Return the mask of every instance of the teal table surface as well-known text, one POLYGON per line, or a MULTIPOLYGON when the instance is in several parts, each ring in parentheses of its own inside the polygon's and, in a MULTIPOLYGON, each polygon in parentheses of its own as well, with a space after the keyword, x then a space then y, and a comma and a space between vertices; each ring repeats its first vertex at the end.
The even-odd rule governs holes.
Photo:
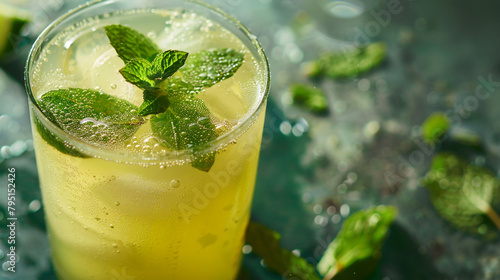
MULTIPOLYGON (((478 139, 479 150, 465 155, 470 162, 488 168, 497 176, 500 172, 500 41, 496 34, 500 21, 500 1, 393 0, 381 1, 335 0, 213 0, 207 1, 233 15, 251 30, 262 44, 270 61, 272 85, 268 105, 251 219, 278 231, 282 236, 281 246, 296 252, 313 264, 317 263, 329 242, 336 236, 346 218, 357 211, 376 205, 394 205, 399 214, 382 249, 382 256, 374 272, 367 280, 469 280, 500 279, 500 239, 488 240, 457 228, 442 218, 431 203, 429 191, 421 185, 421 179, 429 169, 436 147, 424 144, 421 139, 421 125, 432 112, 444 112, 453 119, 450 133, 478 139), (304 75, 304 67, 323 53, 378 41, 386 43, 388 55, 382 65, 360 76, 339 80, 326 79, 311 80, 304 75), (289 86, 296 82, 314 85, 324 91, 328 99, 329 113, 318 115, 291 103, 289 86), (482 95, 475 91, 482 86, 482 95)), ((0 59, 0 266, 0 279, 33 280, 56 279, 51 265, 31 134, 27 101, 23 81, 23 70, 29 48, 42 28, 59 15, 83 1, 31 1, 37 27, 16 37, 12 52, 0 59), (15 168, 17 192, 17 271, 13 273, 6 270, 8 249, 7 175, 9 168, 15 168)), ((246 254, 242 263, 248 279, 293 279, 267 271, 258 256, 246 254)))

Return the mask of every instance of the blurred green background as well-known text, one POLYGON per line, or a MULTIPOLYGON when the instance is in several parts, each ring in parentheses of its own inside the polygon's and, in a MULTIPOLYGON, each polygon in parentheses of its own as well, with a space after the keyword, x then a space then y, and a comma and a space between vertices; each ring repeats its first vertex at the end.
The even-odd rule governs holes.
MULTIPOLYGON (((500 279, 500 243, 499 239, 489 240, 456 228, 441 217, 430 202, 428 190, 420 185, 420 180, 428 170, 434 154, 421 140, 421 125, 432 112, 444 112, 453 118, 450 134, 456 137, 470 137, 478 148, 464 154, 471 163, 488 168, 498 177, 500 162, 500 43, 495 31, 500 22, 498 1, 392 0, 381 1, 291 0, 206 0, 233 15, 251 30, 262 44, 270 62, 272 77, 272 85, 266 117, 258 176, 251 218, 281 233, 283 247, 296 252, 313 264, 317 263, 326 247, 340 229, 343 221, 354 212, 375 205, 395 205, 400 213, 384 245, 380 262, 369 280, 469 280, 500 279), (341 50, 369 42, 384 42, 387 47, 387 56, 381 65, 365 74, 340 80, 308 78, 304 73, 309 62, 318 59, 322 53, 341 50), (293 103, 289 86, 297 82, 315 86, 324 92, 328 101, 328 113, 319 115, 293 103), (480 84, 490 93, 485 99, 473 98, 480 84)), ((60 15, 84 2, 73 0, 18 1, 0 0, 0 265, 0 279, 35 280, 55 279, 51 267, 32 142, 26 96, 23 83, 24 66, 31 44, 44 27, 60 15), (7 172, 13 166, 16 170, 18 230, 17 273, 6 272, 7 236, 7 172)), ((280 275, 269 272, 262 266, 259 257, 249 254, 244 257, 243 267, 249 279, 285 279, 280 275)), ((458 153, 465 150, 455 147, 458 153)))

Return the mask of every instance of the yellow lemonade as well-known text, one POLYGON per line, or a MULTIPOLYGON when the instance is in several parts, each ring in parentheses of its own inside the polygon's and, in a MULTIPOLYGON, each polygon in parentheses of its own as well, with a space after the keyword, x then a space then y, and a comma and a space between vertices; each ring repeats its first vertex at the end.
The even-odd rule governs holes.
MULTIPOLYGON (((175 8, 174 4, 165 8, 128 8, 119 12, 111 11, 105 1, 92 4, 95 13, 88 17, 68 16, 57 24, 72 23, 59 29, 48 39, 36 43, 28 62, 27 85, 31 100, 33 135, 46 218, 54 265, 59 278, 63 280, 112 279, 168 279, 177 280, 200 279, 227 280, 235 278, 239 268, 244 234, 249 217, 259 155, 269 77, 265 59, 254 38, 242 27, 224 14, 219 17, 231 23, 233 29, 226 27, 221 19, 209 19, 210 14, 219 11, 195 2, 174 1, 182 8, 175 8), (112 143, 99 146, 73 136, 51 123, 36 104, 47 91, 66 88, 87 88, 121 98, 137 106, 142 102, 142 91, 126 81, 118 71, 124 66, 106 37, 103 27, 110 24, 120 24, 129 26, 145 34, 163 50, 175 49, 190 53, 211 48, 229 48, 245 54, 243 63, 233 76, 202 91, 197 95, 208 107, 219 137, 208 144, 206 150, 215 152, 215 162, 208 172, 192 167, 190 150, 180 151, 169 150, 153 133, 147 120, 131 138, 121 143, 112 143), (64 153, 43 136, 48 132, 85 157, 64 153)), ((72 14, 83 14, 86 8, 81 8, 72 14)))

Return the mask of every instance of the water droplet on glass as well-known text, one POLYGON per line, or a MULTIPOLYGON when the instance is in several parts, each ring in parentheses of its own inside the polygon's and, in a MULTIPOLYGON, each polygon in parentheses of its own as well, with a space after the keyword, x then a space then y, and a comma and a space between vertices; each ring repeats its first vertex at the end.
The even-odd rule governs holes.
POLYGON ((170 186, 173 188, 178 188, 180 185, 180 181, 178 180, 174 180, 176 179, 172 180, 170 183, 170 186))

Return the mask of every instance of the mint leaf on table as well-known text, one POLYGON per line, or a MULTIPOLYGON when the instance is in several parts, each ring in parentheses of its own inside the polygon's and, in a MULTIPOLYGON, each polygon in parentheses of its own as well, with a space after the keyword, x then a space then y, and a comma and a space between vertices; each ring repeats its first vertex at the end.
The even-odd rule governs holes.
POLYGON ((381 64, 384 60, 386 56, 386 44, 379 42, 360 47, 355 48, 348 50, 341 50, 324 54, 317 60, 309 64, 306 70, 308 76, 313 77, 321 77, 326 76, 334 79, 341 78, 347 78, 356 76, 366 72, 381 64))
POLYGON ((431 168, 422 180, 422 184, 430 191, 431 199, 434 206, 441 216, 458 228, 473 233, 478 234, 490 239, 497 237, 500 229, 500 218, 497 212, 493 208, 493 204, 499 199, 500 191, 500 186, 498 178, 487 169, 469 164, 464 160, 450 153, 440 153, 434 157, 431 168))
POLYGON ((102 146, 113 146, 121 144, 130 139, 144 121, 137 113, 137 107, 126 101, 104 93, 88 89, 69 88, 71 89, 65 89, 53 90, 46 93, 39 99, 38 103, 47 118, 58 127, 70 134, 84 141, 102 146))
POLYGON ((228 78, 232 77, 243 63, 244 54, 233 49, 225 48, 221 49, 203 50, 190 55, 186 61, 186 64, 180 70, 185 81, 189 81, 195 88, 207 88, 228 78))
POLYGON ((303 106, 313 113, 322 114, 328 112, 328 101, 323 91, 313 86, 308 85, 304 84, 294 84, 290 86, 291 95, 292 93, 293 102, 303 106))
POLYGON ((443 113, 433 113, 425 120, 421 127, 422 131, 422 136, 424 140, 429 143, 435 143, 449 130, 450 126, 450 121, 447 116, 443 113))
POLYGON ((252 248, 252 252, 262 258, 265 266, 281 275, 287 279, 297 279, 320 280, 314 267, 304 259, 287 250, 282 248, 279 243, 281 238, 280 234, 260 224, 251 221, 248 226, 246 232, 246 241, 252 248))
POLYGON ((119 57, 126 63, 135 58, 142 58, 152 62, 156 55, 162 52, 152 40, 139 32, 129 27, 121 25, 109 25, 104 27, 106 34, 109 39, 111 44, 116 51, 119 57))
POLYGON ((317 266, 318 271, 324 276, 323 280, 359 279, 363 279, 373 271, 380 257, 380 250, 391 226, 397 215, 397 209, 391 206, 379 206, 356 212, 346 219, 340 231, 334 240, 331 242, 317 266))
POLYGON ((148 78, 154 80, 158 80, 162 81, 171 76, 183 66, 189 53, 181 51, 173 50, 169 50, 156 55, 148 72, 148 78))

